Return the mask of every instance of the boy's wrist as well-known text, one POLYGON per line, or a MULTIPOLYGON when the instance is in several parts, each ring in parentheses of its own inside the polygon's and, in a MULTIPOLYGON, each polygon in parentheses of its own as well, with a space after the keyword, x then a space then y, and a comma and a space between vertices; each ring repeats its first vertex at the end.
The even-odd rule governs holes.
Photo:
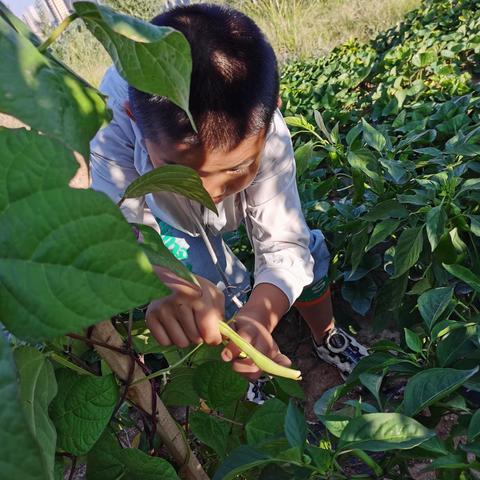
POLYGON ((285 293, 279 288, 272 284, 262 283, 256 286, 252 292, 247 302, 241 310, 239 315, 245 315, 256 320, 266 327, 269 332, 273 331, 282 317, 289 311, 289 302, 285 293))

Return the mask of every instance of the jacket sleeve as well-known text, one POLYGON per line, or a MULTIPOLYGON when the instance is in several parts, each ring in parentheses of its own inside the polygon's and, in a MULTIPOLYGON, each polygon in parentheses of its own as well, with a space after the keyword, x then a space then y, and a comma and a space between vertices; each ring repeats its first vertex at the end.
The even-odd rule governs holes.
POLYGON ((300 295, 304 287, 313 282, 313 258, 309 250, 310 232, 303 215, 296 182, 296 168, 290 134, 279 109, 274 115, 271 131, 267 137, 259 171, 253 182, 245 191, 246 203, 246 224, 255 254, 255 286, 262 283, 270 283, 281 289, 287 296, 291 306, 300 295))
MULTIPOLYGON (((115 203, 119 201, 128 185, 139 176, 134 164, 135 142, 135 136, 130 119, 124 110, 124 103, 127 99, 127 84, 112 67, 107 72, 100 86, 100 91, 108 97, 108 106, 112 111, 113 117, 110 123, 98 132, 90 144, 91 189, 106 193, 115 203)), ((143 223, 145 204, 144 198, 126 199, 121 208, 123 214, 129 222, 143 223)))

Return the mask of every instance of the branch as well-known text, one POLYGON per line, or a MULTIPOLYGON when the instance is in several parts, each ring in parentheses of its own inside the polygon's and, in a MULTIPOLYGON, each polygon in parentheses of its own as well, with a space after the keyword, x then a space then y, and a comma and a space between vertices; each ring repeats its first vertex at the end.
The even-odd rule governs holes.
MULTIPOLYGON (((155 415, 157 420, 156 424, 158 434, 176 463, 180 468, 179 474, 185 480, 208 480, 209 478, 184 438, 184 433, 174 420, 158 395, 153 391, 150 382, 141 382, 130 386, 126 395, 128 399, 150 415, 155 415), (156 405, 155 411, 152 411, 152 405, 156 405)), ((131 359, 129 355, 120 353, 123 346, 123 340, 110 321, 104 321, 94 327, 91 338, 96 343, 95 348, 98 353, 107 363, 115 374, 124 382, 128 381, 131 365, 131 359), (97 344, 107 345, 102 346, 97 344)), ((136 363, 131 378, 134 383, 144 378, 145 374, 136 363)))

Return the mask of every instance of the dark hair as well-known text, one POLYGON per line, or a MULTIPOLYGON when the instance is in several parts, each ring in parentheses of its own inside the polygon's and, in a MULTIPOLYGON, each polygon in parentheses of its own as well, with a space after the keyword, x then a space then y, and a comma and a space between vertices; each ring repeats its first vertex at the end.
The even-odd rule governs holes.
POLYGON ((246 138, 257 133, 269 125, 276 107, 279 88, 277 61, 273 49, 255 23, 247 16, 231 8, 210 4, 195 4, 173 8, 152 19, 154 25, 171 27, 182 32, 190 43, 192 55, 192 71, 189 107, 198 129, 198 134, 194 133, 186 113, 165 97, 150 95, 129 86, 129 99, 134 116, 144 137, 154 141, 165 137, 174 142, 185 142, 194 145, 202 145, 211 150, 219 148, 230 151, 246 138))

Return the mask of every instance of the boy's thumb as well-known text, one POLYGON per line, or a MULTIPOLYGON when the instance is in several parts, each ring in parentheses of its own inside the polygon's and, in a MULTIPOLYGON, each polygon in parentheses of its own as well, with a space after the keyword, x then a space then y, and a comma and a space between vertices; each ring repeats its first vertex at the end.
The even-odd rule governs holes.
POLYGON ((229 342, 226 346, 222 351, 221 353, 221 357, 225 362, 229 362, 231 361, 239 355, 241 351, 233 342, 229 342))

